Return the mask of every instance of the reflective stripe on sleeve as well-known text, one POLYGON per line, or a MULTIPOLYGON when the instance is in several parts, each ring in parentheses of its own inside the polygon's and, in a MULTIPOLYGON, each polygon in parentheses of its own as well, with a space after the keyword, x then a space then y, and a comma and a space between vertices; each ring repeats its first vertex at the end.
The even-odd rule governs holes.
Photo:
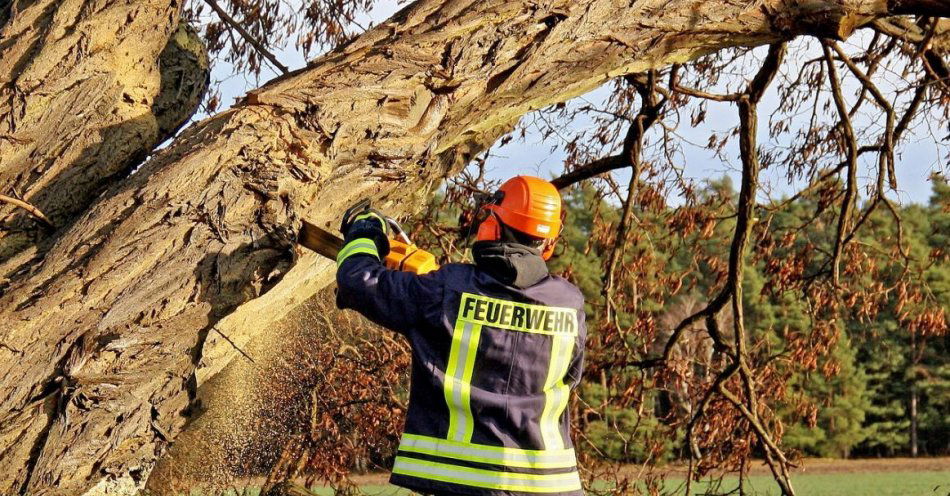
POLYGON ((560 428, 560 418, 567 406, 570 392, 570 388, 564 381, 573 354, 574 336, 553 336, 548 374, 544 385, 545 403, 539 422, 544 448, 555 450, 564 448, 564 442, 560 428))
POLYGON ((470 404, 471 382, 482 326, 458 320, 453 333, 452 341, 443 388, 449 412, 449 425, 447 439, 459 442, 470 442, 474 428, 474 420, 470 404))
POLYGON ((550 474, 527 474, 479 469, 405 457, 397 455, 392 473, 402 475, 475 487, 500 490, 540 493, 552 493, 574 491, 582 489, 578 471, 550 474))
POLYGON ((359 238, 353 240, 345 245, 340 251, 337 256, 337 263, 338 267, 349 257, 356 254, 367 254, 372 255, 379 259, 379 254, 374 241, 367 238, 359 238))
POLYGON ((574 449, 547 450, 528 450, 484 445, 451 441, 437 438, 412 434, 404 434, 399 446, 399 451, 424 454, 465 461, 513 467, 537 469, 556 468, 568 468, 577 466, 574 449))

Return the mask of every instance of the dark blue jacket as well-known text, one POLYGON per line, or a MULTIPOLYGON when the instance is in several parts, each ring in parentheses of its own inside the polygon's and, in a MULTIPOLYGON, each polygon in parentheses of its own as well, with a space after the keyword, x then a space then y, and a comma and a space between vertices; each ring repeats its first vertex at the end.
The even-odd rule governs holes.
POLYGON ((390 482, 423 493, 470 495, 582 494, 569 428, 568 400, 571 391, 580 382, 586 334, 582 294, 565 279, 543 273, 524 288, 500 281, 497 275, 471 264, 451 264, 423 276, 385 269, 367 240, 354 239, 341 252, 337 277, 339 307, 354 309, 375 322, 406 336, 412 347, 412 364, 409 406, 403 435, 390 482))

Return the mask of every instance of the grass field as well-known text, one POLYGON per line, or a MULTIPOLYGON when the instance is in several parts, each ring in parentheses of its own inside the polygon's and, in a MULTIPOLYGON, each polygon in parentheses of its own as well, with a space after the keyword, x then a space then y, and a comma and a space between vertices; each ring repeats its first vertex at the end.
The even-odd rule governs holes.
MULTIPOLYGON (((950 469, 941 472, 846 473, 842 474, 802 474, 792 480, 798 494, 803 496, 950 496, 950 469)), ((771 477, 762 475, 750 476, 746 486, 750 494, 765 496, 779 496, 780 492, 771 477)), ((361 487, 366 494, 377 496, 408 496, 413 493, 392 486, 373 485, 361 487)), ((694 484, 691 494, 695 495, 727 493, 736 487, 736 478, 727 478, 717 492, 707 484, 694 484)), ((680 481, 669 481, 667 488, 673 494, 683 494, 683 488, 680 481)), ((323 496, 333 496, 332 489, 316 489, 316 494, 323 496)))
MULTIPOLYGON (((806 496, 950 496, 950 469, 943 472, 908 472, 817 474, 802 474, 793 478, 793 485, 799 495, 806 496)), ((762 475, 751 476, 747 483, 750 494, 776 496, 781 494, 771 477, 762 475)), ((711 494, 720 494, 736 488, 737 479, 726 479, 718 491, 710 491, 711 494)), ((707 494, 708 486, 694 486, 693 494, 707 494)), ((678 483, 667 485, 670 490, 680 487, 678 483)), ((684 494, 681 489, 675 494, 684 494)))
MULTIPOLYGON (((793 484, 799 496, 950 496, 950 458, 899 459, 860 460, 832 460, 812 459, 806 460, 793 476, 793 484)), ((378 473, 354 477, 364 494, 375 496, 411 496, 411 492, 386 484, 387 474, 378 473)), ((751 469, 752 474, 746 481, 747 494, 762 496, 777 496, 781 493, 764 466, 756 466, 751 469)), ((725 478, 721 486, 711 486, 708 482, 694 483, 689 496, 726 494, 737 487, 737 478, 725 478)), ((668 478, 666 489, 669 495, 684 495, 684 490, 682 474, 673 473, 668 478)), ((314 494, 321 496, 332 496, 335 492, 330 488, 314 488, 314 494)), ((247 490, 235 494, 243 496, 256 496, 256 491, 247 490)))

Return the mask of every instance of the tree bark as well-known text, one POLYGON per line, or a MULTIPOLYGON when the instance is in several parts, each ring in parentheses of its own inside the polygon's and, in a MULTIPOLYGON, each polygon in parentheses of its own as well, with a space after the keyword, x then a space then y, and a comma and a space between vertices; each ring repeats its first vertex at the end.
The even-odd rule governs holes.
POLYGON ((340 211, 359 198, 370 197, 388 211, 422 204, 441 178, 452 174, 510 129, 524 113, 585 93, 617 76, 683 61, 729 46, 764 44, 801 34, 847 36, 856 26, 888 14, 885 3, 872 0, 765 1, 653 0, 630 2, 599 0, 535 2, 491 0, 420 0, 345 47, 250 94, 243 103, 193 127, 126 180, 112 187, 53 244, 42 260, 32 263, 8 262, 2 269, 18 274, 0 299, 0 413, 4 443, 0 448, 0 461, 6 473, 0 491, 28 490, 31 494, 78 493, 108 475, 146 469, 195 410, 196 387, 239 353, 235 351, 329 281, 335 265, 299 251, 295 244, 302 218, 326 227, 335 225, 340 211), (29 469, 6 475, 25 460, 29 469))
MULTIPOLYGON (((175 133, 194 114, 208 85, 208 58, 195 30, 178 22, 178 2, 55 1, 7 2, 0 9, 0 190, 16 197, 49 218, 55 228, 42 224, 34 213, 10 203, 0 203, 0 265, 28 270, 53 240, 57 226, 64 232, 75 215, 85 209, 106 186, 124 176, 162 141, 175 133)), ((26 491, 31 485, 30 474, 39 465, 48 464, 46 480, 34 484, 51 487, 63 482, 57 479, 82 477, 66 459, 60 466, 51 449, 45 462, 38 456, 51 426, 49 415, 58 407, 49 396, 24 410, 18 407, 0 409, 0 493, 9 494, 26 491)), ((6 344, 7 330, 20 327, 8 322, 0 336, 6 359, 16 362, 23 353, 14 345, 6 344)), ((19 275, 1 271, 0 294, 19 275)), ((123 463, 100 470, 129 470, 135 467, 123 463)), ((3 381, 3 391, 26 385, 3 381)), ((152 454, 143 452, 132 459, 148 459, 152 454)), ((27 380, 45 382, 48 377, 32 377, 27 380)), ((97 449, 108 450, 108 442, 97 449)))
MULTIPOLYGON (((208 85, 208 59, 196 33, 185 25, 178 26, 178 1, 121 2, 112 0, 45 0, 32 2, 16 1, 3 10, 15 14, 0 26, 0 193, 22 199, 43 213, 55 227, 63 227, 111 183, 142 162, 157 144, 171 136, 193 115, 208 85)), ((0 203, 0 263, 47 237, 52 232, 24 210, 0 203)))
POLYGON ((918 379, 917 375, 918 359, 917 340, 915 332, 911 332, 910 346, 911 350, 909 382, 910 380, 909 405, 910 429, 910 456, 914 458, 918 457, 918 379))

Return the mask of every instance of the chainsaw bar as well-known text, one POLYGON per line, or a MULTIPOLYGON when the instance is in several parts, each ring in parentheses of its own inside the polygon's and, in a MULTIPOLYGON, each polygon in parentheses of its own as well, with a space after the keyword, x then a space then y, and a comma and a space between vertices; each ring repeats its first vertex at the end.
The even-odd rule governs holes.
POLYGON ((343 239, 305 220, 304 219, 298 242, 298 243, 307 248, 323 256, 332 260, 336 260, 338 254, 344 245, 343 239))

